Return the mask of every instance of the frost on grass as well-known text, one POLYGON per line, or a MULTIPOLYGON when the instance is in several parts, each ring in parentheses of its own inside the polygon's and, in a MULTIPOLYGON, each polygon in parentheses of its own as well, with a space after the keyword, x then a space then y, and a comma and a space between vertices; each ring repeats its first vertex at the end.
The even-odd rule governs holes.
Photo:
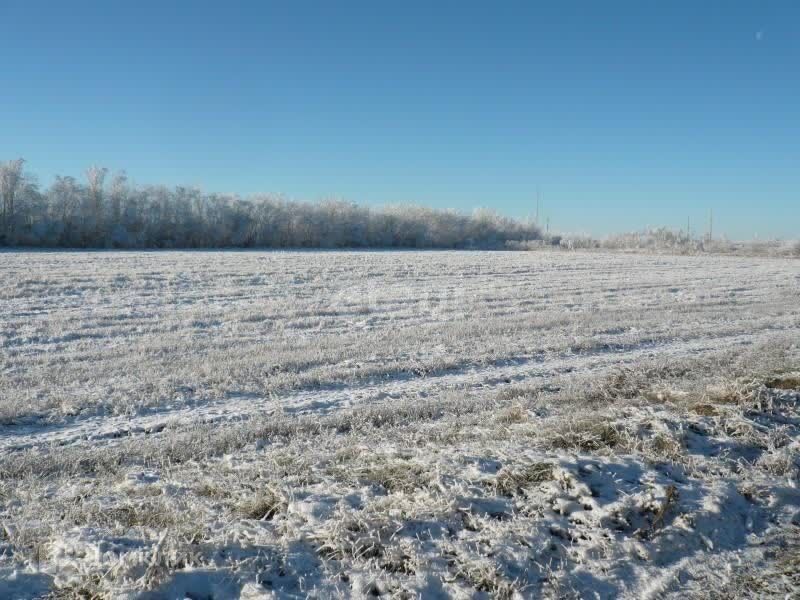
POLYGON ((2 292, 0 408, 0 598, 52 598, 483 597, 790 597, 798 592, 797 540, 800 535, 800 379, 798 279, 785 263, 741 260, 458 253, 286 253, 50 254, 2 255, 11 285, 2 292))

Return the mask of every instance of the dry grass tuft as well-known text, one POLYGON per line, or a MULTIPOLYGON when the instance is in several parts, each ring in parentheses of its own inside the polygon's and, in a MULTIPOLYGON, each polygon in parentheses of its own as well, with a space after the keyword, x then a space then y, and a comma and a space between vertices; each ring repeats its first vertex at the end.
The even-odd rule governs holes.
POLYGON ((385 549, 384 556, 380 563, 381 568, 391 573, 406 575, 415 575, 422 565, 411 544, 400 542, 385 549))
POLYGON ((243 501, 238 506, 236 512, 243 517, 248 519, 263 520, 270 520, 280 513, 284 513, 288 505, 287 497, 280 491, 271 485, 258 491, 257 493, 243 501))
POLYGON ((350 483, 367 482, 378 484, 389 493, 396 493, 401 492, 410 493, 416 490, 430 487, 432 480, 432 475, 425 466, 408 459, 393 457, 378 457, 375 463, 362 466, 353 465, 346 469, 338 468, 334 470, 334 475, 338 478, 350 483))
POLYGON ((776 476, 800 479, 800 459, 795 458, 793 455, 787 452, 779 452, 764 452, 756 462, 756 466, 762 469, 768 473, 776 476))
POLYGON ((195 493, 200 496, 216 500, 220 500, 230 497, 231 492, 219 485, 207 481, 205 482, 201 482, 195 489, 195 493))
POLYGON ((513 599, 519 591, 517 583, 505 578, 497 567, 489 561, 458 561, 456 568, 456 576, 465 580, 477 591, 488 593, 490 597, 499 600, 513 599))
POLYGON ((505 467, 499 471, 493 483, 494 487, 498 493, 507 496, 512 496, 520 493, 534 485, 540 483, 553 480, 555 477, 554 470, 555 464, 547 462, 536 462, 519 467, 505 467))
POLYGON ((659 432, 648 441, 646 449, 648 454, 652 455, 659 460, 665 460, 677 462, 683 458, 685 453, 684 448, 680 441, 668 434, 663 432, 659 432))
POLYGON ((554 448, 565 450, 577 450, 583 452, 594 452, 605 449, 615 449, 623 444, 627 437, 624 431, 619 425, 601 422, 591 418, 584 418, 569 423, 552 434, 549 445, 554 448))
POLYGON ((794 391, 792 390, 800 391, 800 375, 786 375, 784 376, 780 376, 770 380, 765 383, 766 387, 773 389, 789 391, 794 391))
POLYGON ((720 409, 712 404, 706 403, 699 403, 690 407, 690 411, 697 415, 702 416, 711 417, 720 415, 720 409))
POLYGON ((52 590, 45 598, 45 600, 105 600, 109 597, 102 587, 102 577, 99 575, 93 575, 86 578, 79 583, 66 585, 52 590))
POLYGON ((500 412, 496 417, 496 421, 501 424, 506 424, 508 425, 524 423, 528 421, 528 411, 521 405, 514 405, 500 412))
POLYGON ((353 515, 349 514, 331 520, 323 530, 315 536, 318 546, 317 551, 322 557, 328 560, 360 559, 365 560, 382 557, 386 549, 383 538, 389 536, 388 524, 380 522, 368 522, 353 515))
POLYGON ((687 365, 678 363, 659 363, 634 366, 620 366, 604 377, 593 383, 586 396, 588 402, 594 404, 607 404, 625 400, 631 400, 640 399, 652 401, 665 402, 682 397, 682 393, 673 389, 668 383, 674 380, 685 376, 688 370, 687 365))
POLYGON ((748 381, 738 380, 725 380, 709 386, 706 390, 704 400, 708 403, 744 406, 750 404, 753 400, 760 385, 759 383, 753 380, 748 381))
POLYGON ((508 385, 501 388, 497 395, 497 399, 501 401, 524 400, 535 399, 541 391, 539 387, 531 385, 508 385))

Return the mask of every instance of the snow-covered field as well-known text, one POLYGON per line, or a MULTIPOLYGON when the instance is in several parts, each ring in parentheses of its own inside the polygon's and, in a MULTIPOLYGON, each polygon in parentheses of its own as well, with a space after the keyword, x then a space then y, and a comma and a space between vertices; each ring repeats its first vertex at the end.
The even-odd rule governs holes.
POLYGON ((530 252, 4 252, 0 253, 0 598, 229 598, 386 596, 396 598, 548 597, 615 598, 774 596, 797 594, 800 582, 800 264, 797 260, 530 252))

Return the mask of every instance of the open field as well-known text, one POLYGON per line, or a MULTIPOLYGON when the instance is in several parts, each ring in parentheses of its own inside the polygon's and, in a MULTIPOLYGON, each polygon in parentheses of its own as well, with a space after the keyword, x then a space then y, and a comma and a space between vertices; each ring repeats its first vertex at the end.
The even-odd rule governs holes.
POLYGON ((229 252, 0 252, 0 598, 117 598, 420 597, 685 597, 786 596, 800 588, 800 262, 789 259, 651 256, 572 252, 229 252))

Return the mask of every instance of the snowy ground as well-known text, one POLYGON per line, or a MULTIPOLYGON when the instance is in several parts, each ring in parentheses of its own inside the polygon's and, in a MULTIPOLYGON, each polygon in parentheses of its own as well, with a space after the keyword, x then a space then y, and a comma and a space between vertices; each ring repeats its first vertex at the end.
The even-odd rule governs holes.
POLYGON ((0 598, 101 598, 434 597, 784 597, 800 587, 800 263, 795 260, 530 252, 6 252, 0 253, 0 598))

